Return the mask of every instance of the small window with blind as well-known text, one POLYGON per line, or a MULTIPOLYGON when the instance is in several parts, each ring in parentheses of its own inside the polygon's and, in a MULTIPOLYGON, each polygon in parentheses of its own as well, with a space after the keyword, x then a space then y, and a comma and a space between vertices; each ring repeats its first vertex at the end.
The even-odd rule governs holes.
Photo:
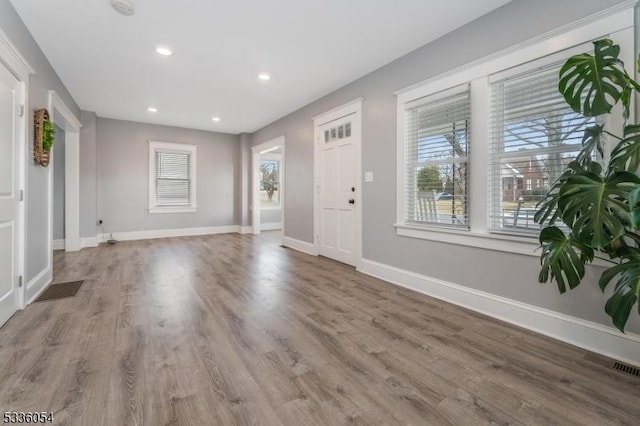
POLYGON ((195 145, 179 144, 149 141, 149 212, 154 213, 165 213, 196 212, 196 184, 195 180, 196 156, 197 150, 195 145))
POLYGON ((556 63, 506 77, 490 79, 492 111, 490 159, 489 231, 537 235, 541 227, 533 221, 537 205, 545 196, 553 183, 563 172, 580 151, 584 130, 595 123, 595 118, 587 118, 571 110, 558 90, 559 71, 564 61, 556 63))
POLYGON ((470 137, 470 94, 468 85, 464 85, 406 103, 404 107, 404 222, 408 225, 425 225, 468 229, 468 160, 470 137))

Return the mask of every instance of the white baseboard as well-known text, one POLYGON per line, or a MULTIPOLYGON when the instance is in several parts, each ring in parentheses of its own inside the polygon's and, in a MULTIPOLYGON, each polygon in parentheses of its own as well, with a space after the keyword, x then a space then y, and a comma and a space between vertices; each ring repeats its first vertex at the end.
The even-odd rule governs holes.
MULTIPOLYGON (((204 227, 194 228, 172 229, 139 231, 127 232, 113 232, 114 239, 121 241, 126 241, 151 239, 186 236, 190 236, 207 235, 229 233, 236 233, 240 232, 239 226, 234 225, 229 226, 204 227)), ((100 235, 100 241, 105 242, 112 233, 105 233, 100 235)))
POLYGON ((94 236, 96 237, 91 237, 81 238, 81 248, 94 247, 98 247, 99 243, 99 236, 94 236))
MULTIPOLYGON (((91 237, 81 238, 81 248, 92 247, 98 247, 99 243, 99 236, 94 236, 96 237, 91 237)), ((65 247, 65 242, 64 238, 59 240, 52 240, 52 250, 64 250, 66 246, 65 247)))
POLYGON ((253 226, 237 226, 238 230, 236 232, 240 233, 241 234, 253 234, 253 226))
POLYGON ((260 224, 260 229, 261 231, 278 230, 282 229, 282 223, 280 222, 276 223, 264 223, 260 224))
POLYGON ((27 283, 26 288, 25 300, 27 305, 33 303, 42 292, 51 284, 52 280, 52 272, 51 268, 46 268, 43 270, 31 280, 27 283))
POLYGON ((294 249, 301 252, 315 256, 317 256, 315 245, 311 243, 299 240, 284 236, 282 240, 282 245, 289 248, 294 249))
POLYGON ((631 364, 640 366, 640 336, 632 333, 621 334, 617 329, 577 318, 485 292, 462 286, 368 260, 362 259, 359 271, 398 285, 484 314, 597 353, 631 364))

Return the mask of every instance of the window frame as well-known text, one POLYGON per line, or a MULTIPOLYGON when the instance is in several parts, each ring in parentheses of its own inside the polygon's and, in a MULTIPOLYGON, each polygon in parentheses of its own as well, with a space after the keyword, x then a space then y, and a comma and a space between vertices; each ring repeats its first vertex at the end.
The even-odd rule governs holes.
MULTIPOLYGON (((454 155, 438 160, 431 160, 423 161, 422 167, 426 167, 430 165, 445 165, 465 164, 467 169, 465 180, 465 189, 466 187, 464 213, 465 211, 465 224, 460 224, 443 223, 432 221, 411 221, 407 220, 407 212, 403 207, 403 213, 402 220, 411 226, 440 229, 444 228, 456 230, 469 230, 469 206, 468 193, 469 181, 470 153, 472 150, 472 138, 469 131, 466 142, 466 156, 462 157, 457 157, 454 155)), ((470 87, 467 83, 436 93, 403 104, 404 111, 403 116, 404 121, 403 126, 407 121, 407 115, 418 108, 431 104, 435 104, 444 99, 450 96, 455 97, 455 96, 466 95, 469 99, 469 107, 471 102, 470 97, 470 87)), ((403 165, 404 174, 403 189, 403 198, 402 202, 404 208, 408 204, 407 183, 408 169, 405 167, 410 164, 415 167, 421 163, 415 158, 407 158, 407 141, 405 140, 403 146, 403 156, 404 160, 403 165)), ((417 140, 412 140, 411 143, 417 143, 417 140)), ((407 133, 403 132, 403 139, 407 133)))
MULTIPOLYGON (((496 113, 495 106, 490 102, 487 107, 491 110, 489 127, 490 135, 488 141, 489 149, 487 187, 488 198, 486 209, 488 217, 487 228, 489 233, 511 235, 538 239, 540 228, 536 227, 516 229, 508 227, 495 227, 496 211, 501 209, 502 199, 502 192, 497 190, 495 179, 495 168, 500 167, 501 161, 536 155, 541 155, 557 153, 561 154, 580 151, 581 145, 577 144, 533 149, 525 152, 506 152, 502 150, 491 152, 492 149, 496 150, 504 142, 504 138, 494 140, 491 136, 494 130, 492 126, 495 118, 491 114, 496 113)), ((534 73, 540 70, 544 71, 552 66, 559 69, 567 58, 576 54, 587 53, 593 51, 593 45, 589 41, 528 62, 488 76, 489 91, 491 95, 494 84, 500 84, 508 79, 534 73)), ((529 190, 527 179, 523 176, 518 182, 517 188, 512 189, 522 191, 529 190)), ((598 117, 595 121, 600 124, 606 124, 609 129, 612 125, 598 117)), ((527 219, 532 217, 527 214, 527 219)))
POLYGON ((196 198, 197 190, 197 184, 196 180, 197 172, 197 145, 187 144, 163 142, 148 140, 149 150, 149 171, 149 199, 148 212, 153 214, 158 213, 195 213, 197 210, 197 202, 196 198), (167 152, 172 152, 190 155, 189 173, 190 189, 190 204, 182 206, 172 206, 158 205, 156 195, 156 151, 167 152))
MULTIPOLYGON (((490 161, 491 97, 490 79, 499 74, 512 72, 516 68, 526 67, 530 63, 548 60, 552 62, 555 55, 572 56, 571 49, 584 48, 584 44, 607 36, 621 46, 621 58, 629 71, 633 72, 634 59, 634 8, 627 6, 578 21, 532 39, 512 46, 506 49, 395 92, 397 99, 397 118, 396 153, 397 167, 396 222, 394 226, 398 236, 408 237, 473 247, 538 256, 534 251, 538 247, 537 234, 527 235, 516 235, 491 231, 489 227, 490 201, 487 186, 490 181, 488 165, 490 161), (463 230, 405 223, 405 119, 406 104, 463 84, 469 84, 471 88, 471 125, 470 138, 474 145, 469 151, 469 186, 468 191, 469 231, 463 230)), ((610 128, 616 128, 617 123, 604 122, 610 128)), ((615 114, 607 118, 615 120, 615 114)))

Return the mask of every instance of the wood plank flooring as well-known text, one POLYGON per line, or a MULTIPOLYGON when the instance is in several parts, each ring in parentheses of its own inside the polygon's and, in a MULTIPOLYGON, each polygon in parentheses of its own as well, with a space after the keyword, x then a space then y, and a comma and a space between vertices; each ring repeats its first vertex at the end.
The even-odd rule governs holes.
POLYGON ((118 243, 75 253, 55 252, 54 282, 86 280, 75 298, 32 304, 0 329, 0 411, 53 411, 56 425, 280 425, 399 424, 431 425, 534 424, 589 425, 640 424, 640 379, 612 370, 608 359, 358 273, 349 266, 279 247, 273 235, 255 236, 234 234, 118 243))

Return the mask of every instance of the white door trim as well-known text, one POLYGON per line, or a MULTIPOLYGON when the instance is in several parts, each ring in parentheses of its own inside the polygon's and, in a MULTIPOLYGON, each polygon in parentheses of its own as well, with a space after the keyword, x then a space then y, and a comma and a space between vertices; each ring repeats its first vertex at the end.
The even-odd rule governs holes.
POLYGON ((355 267, 359 270, 362 259, 362 220, 363 216, 362 201, 362 157, 361 153, 362 141, 362 105, 364 98, 360 97, 353 100, 319 115, 313 117, 314 127, 314 185, 313 189, 314 195, 313 222, 314 233, 313 238, 314 250, 316 254, 319 252, 319 210, 320 206, 319 199, 319 171, 320 147, 319 143, 321 136, 320 127, 325 124, 351 114, 354 116, 353 121, 357 123, 358 131, 358 137, 353 142, 355 163, 356 189, 354 197, 355 199, 356 220, 355 233, 355 267))
POLYGON ((35 71, 26 59, 20 52, 5 33, 0 28, 0 59, 19 80, 24 82, 28 82, 28 79, 31 74, 35 74, 35 71))
POLYGON ((259 171, 261 154, 265 151, 280 147, 282 152, 281 156, 280 173, 280 186, 279 191, 281 210, 281 220, 282 234, 284 237, 285 223, 285 177, 285 164, 286 160, 285 149, 285 136, 283 135, 267 141, 263 143, 251 147, 252 155, 252 164, 251 168, 252 178, 252 202, 250 207, 252 212, 252 228, 254 236, 260 234, 261 230, 260 201, 260 176, 259 171))
POLYGON ((22 279, 22 288, 18 288, 18 308, 23 309, 26 305, 26 265, 26 220, 27 202, 26 179, 28 155, 28 123, 31 117, 28 99, 30 75, 36 74, 33 68, 5 33, 0 28, 0 60, 17 78, 20 82, 19 94, 21 103, 24 107, 24 112, 21 118, 19 126, 20 135, 19 140, 19 159, 18 170, 19 188, 23 195, 23 201, 19 203, 18 222, 18 245, 17 249, 18 261, 18 269, 17 273, 22 279))
MULTIPOLYGON (((48 107, 52 122, 65 131, 65 251, 77 251, 81 249, 80 226, 79 178, 80 158, 79 132, 82 125, 80 121, 55 91, 50 89, 48 107)), ((50 265, 52 265, 53 239, 53 167, 49 167, 49 201, 49 243, 48 250, 50 258, 50 265)), ((54 155, 52 163, 56 163, 54 155)))

